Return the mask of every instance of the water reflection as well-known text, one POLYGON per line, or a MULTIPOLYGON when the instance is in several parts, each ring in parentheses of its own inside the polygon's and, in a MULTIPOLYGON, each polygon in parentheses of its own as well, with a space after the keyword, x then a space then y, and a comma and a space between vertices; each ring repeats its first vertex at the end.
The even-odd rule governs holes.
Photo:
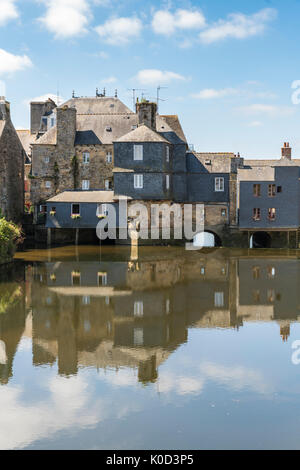
POLYGON ((144 384, 157 382, 160 367, 179 346, 187 342, 191 329, 239 329, 247 322, 276 322, 282 339, 287 342, 290 332, 290 324, 298 320, 300 312, 299 292, 300 262, 296 256, 266 257, 255 258, 247 253, 237 256, 230 252, 221 250, 211 253, 194 253, 176 252, 177 256, 171 251, 169 255, 159 250, 155 253, 146 251, 137 261, 120 255, 122 261, 90 260, 88 256, 69 256, 66 260, 60 261, 58 252, 52 261, 51 252, 46 261, 18 263, 3 275, 0 284, 0 379, 2 384, 6 384, 12 376, 14 356, 22 336, 32 336, 33 366, 52 366, 57 362, 59 376, 69 376, 77 374, 79 368, 93 367, 99 370, 127 368, 137 370, 137 380, 144 384))

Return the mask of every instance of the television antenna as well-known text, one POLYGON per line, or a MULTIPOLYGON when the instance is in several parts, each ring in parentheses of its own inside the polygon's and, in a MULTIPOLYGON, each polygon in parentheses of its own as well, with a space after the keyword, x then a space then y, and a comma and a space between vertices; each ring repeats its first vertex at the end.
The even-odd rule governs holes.
POLYGON ((160 101, 167 101, 162 99, 160 97, 160 92, 162 89, 166 89, 169 87, 163 87, 159 85, 157 88, 157 113, 159 109, 159 105, 160 101))
POLYGON ((143 89, 139 89, 131 88, 133 89, 128 89, 128 91, 131 91, 133 95, 133 110, 135 110, 136 98, 136 93, 137 91, 141 91, 143 92, 147 90, 143 89))

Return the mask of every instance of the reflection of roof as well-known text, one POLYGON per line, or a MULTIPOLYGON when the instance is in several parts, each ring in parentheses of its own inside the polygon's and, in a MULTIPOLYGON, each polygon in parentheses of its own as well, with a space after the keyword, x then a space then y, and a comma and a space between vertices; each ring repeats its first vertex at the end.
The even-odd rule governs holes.
POLYGON ((105 203, 114 202, 114 191, 98 191, 66 191, 59 194, 49 199, 47 202, 55 203, 59 202, 72 203, 105 203))
POLYGON ((127 134, 118 139, 117 142, 157 142, 170 143, 164 137, 155 131, 151 129, 147 126, 145 125, 141 125, 127 134))
POLYGON ((53 287, 49 288, 50 291, 55 293, 59 295, 70 296, 79 296, 104 297, 108 297, 125 296, 132 295, 132 291, 128 290, 124 290, 120 291, 116 290, 112 287, 96 287, 78 286, 76 287, 53 287))
POLYGON ((113 173, 134 173, 134 170, 133 169, 129 169, 116 167, 113 169, 113 173))

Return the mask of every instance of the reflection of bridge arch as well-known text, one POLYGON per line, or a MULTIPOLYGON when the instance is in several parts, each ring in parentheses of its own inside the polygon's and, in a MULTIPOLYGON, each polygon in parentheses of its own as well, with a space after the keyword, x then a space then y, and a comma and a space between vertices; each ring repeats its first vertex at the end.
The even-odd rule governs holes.
POLYGON ((262 231, 260 232, 256 232, 251 236, 250 241, 250 248, 270 248, 271 246, 272 239, 270 234, 266 232, 262 231))
POLYGON ((207 248, 214 247, 221 247, 222 245, 222 241, 220 237, 215 232, 208 230, 207 231, 201 232, 197 234, 194 238, 193 243, 195 247, 203 247, 207 248))

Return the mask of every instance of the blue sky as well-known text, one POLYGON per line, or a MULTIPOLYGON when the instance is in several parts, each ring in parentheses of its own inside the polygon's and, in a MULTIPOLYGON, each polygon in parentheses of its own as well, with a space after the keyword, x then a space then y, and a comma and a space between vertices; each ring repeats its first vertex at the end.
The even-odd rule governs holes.
POLYGON ((246 157, 279 157, 281 144, 288 140, 294 148, 294 155, 300 157, 300 116, 297 89, 292 90, 292 84, 300 78, 299 54, 300 32, 300 2, 296 0, 243 2, 235 0, 186 1, 96 0, 0 0, 0 88, 11 102, 13 120, 16 127, 27 128, 29 124, 29 100, 58 92, 65 99, 71 98, 73 88, 78 96, 93 96, 96 88, 106 87, 108 94, 113 95, 116 88, 121 99, 132 108, 131 87, 145 89, 145 96, 150 99, 155 98, 157 85, 166 86, 161 92, 160 113, 179 115, 189 142, 199 151, 228 151, 239 152, 246 157))

